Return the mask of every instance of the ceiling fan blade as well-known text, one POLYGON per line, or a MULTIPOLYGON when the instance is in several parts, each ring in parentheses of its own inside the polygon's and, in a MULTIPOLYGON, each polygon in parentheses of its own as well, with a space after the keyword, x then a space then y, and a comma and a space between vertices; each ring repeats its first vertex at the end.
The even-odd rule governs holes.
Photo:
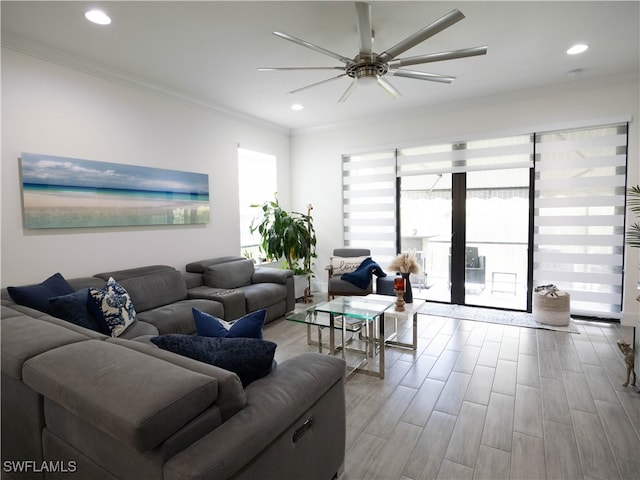
POLYGON ((348 87, 338 101, 338 103, 340 103, 345 102, 355 89, 357 85, 358 81, 357 78, 354 78, 350 85, 348 87))
POLYGON ((400 93, 394 86, 381 76, 377 76, 377 83, 388 93, 395 99, 399 98, 401 95, 400 93))
POLYGON ((260 67, 256 69, 259 71, 268 71, 289 70, 335 70, 333 69, 340 70, 345 70, 347 67, 337 66, 332 67, 260 67))
POLYGON ((304 90, 324 84, 334 80, 338 79, 347 75, 346 73, 330 78, 316 83, 305 86, 288 92, 286 93, 291 94, 296 93, 301 91, 304 90))
POLYGON ((393 60, 388 63, 390 68, 397 68, 405 66, 421 64, 468 57, 487 54, 487 46, 478 46, 480 47, 475 47, 451 51, 435 53, 419 56, 409 57, 402 59, 393 60))
POLYGON ((273 32, 273 34, 279 37, 287 40, 315 51, 332 57, 337 59, 347 64, 351 63, 353 59, 350 59, 334 52, 330 51, 318 46, 288 34, 281 32, 276 32, 273 32))
POLYGON ((444 16, 405 39, 376 57, 382 62, 387 62, 401 54, 407 50, 465 18, 459 10, 455 9, 444 16))
POLYGON ((357 2, 355 3, 357 18, 357 29, 359 37, 360 53, 361 56, 372 56, 372 34, 371 11, 371 7, 369 4, 361 2, 357 2))
POLYGON ((451 83, 456 77, 423 72, 410 70, 403 70, 399 69, 397 70, 389 71, 390 74, 394 76, 408 78, 431 81, 445 83, 451 83))

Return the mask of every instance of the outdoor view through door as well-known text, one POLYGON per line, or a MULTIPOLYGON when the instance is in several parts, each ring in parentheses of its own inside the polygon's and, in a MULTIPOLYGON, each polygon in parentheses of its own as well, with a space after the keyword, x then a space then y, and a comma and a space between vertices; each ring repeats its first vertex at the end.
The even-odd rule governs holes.
POLYGON ((424 272, 412 278, 414 296, 430 300, 522 310, 527 308, 528 250, 529 222, 529 169, 521 168, 496 171, 484 171, 458 174, 411 176, 402 178, 400 202, 401 251, 415 250, 424 272), (463 276, 452 275, 452 266, 456 261, 455 254, 463 254, 463 276), (452 198, 460 195, 464 199, 464 208, 454 209, 452 198), (466 238, 463 248, 452 249, 452 239, 466 238), (465 297, 457 299, 451 293, 459 284, 465 297), (466 182, 452 182, 452 177, 464 174, 466 182), (452 225, 461 225, 466 232, 452 232, 452 225), (454 191, 461 185, 466 185, 465 191, 454 191))

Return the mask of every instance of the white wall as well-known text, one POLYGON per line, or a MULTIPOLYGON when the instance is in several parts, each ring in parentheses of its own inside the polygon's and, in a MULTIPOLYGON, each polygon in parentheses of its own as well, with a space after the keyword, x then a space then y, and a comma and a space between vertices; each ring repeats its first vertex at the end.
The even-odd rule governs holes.
POLYGON ((38 282, 59 270, 66 277, 90 275, 101 271, 161 263, 183 270, 187 262, 218 256, 239 254, 237 145, 273 154, 278 158, 279 186, 283 192, 281 199, 287 206, 289 178, 289 132, 244 122, 105 80, 6 49, 2 49, 2 71, 1 260, 2 286, 38 282), (18 161, 21 151, 203 173, 210 175, 211 221, 207 225, 116 228, 29 230, 23 229, 18 161))
MULTIPOLYGON (((359 125, 342 125, 315 131, 294 132, 291 145, 292 165, 292 197, 296 205, 314 203, 314 224, 318 233, 318 254, 315 283, 318 290, 326 290, 326 275, 324 269, 333 248, 342 246, 341 198, 341 154, 434 142, 489 138, 494 135, 527 133, 622 117, 631 117, 629 137, 629 185, 640 184, 639 149, 639 86, 636 79, 633 83, 619 83, 605 87, 584 83, 574 83, 560 91, 538 91, 523 95, 507 95, 454 105, 433 108, 400 118, 391 117, 374 120, 366 119, 359 125)), ((636 324, 640 319, 640 303, 635 301, 639 258, 638 249, 626 248, 625 298, 624 303, 625 323, 636 324)), ((388 101, 382 94, 379 101, 388 101)))

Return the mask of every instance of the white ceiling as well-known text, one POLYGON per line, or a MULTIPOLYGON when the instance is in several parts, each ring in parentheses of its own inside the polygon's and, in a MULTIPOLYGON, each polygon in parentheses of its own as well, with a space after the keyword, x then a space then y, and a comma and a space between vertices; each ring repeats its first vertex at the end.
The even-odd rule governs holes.
POLYGON ((467 18, 404 53, 404 57, 476 46, 488 45, 488 55, 408 67, 415 70, 457 76, 452 85, 388 76, 403 96, 395 100, 377 85, 358 88, 344 104, 337 101, 351 81, 345 77, 292 95, 285 92, 341 74, 338 70, 258 72, 256 67, 313 66, 339 66, 339 61, 272 35, 273 30, 285 32, 350 58, 359 53, 354 2, 315 1, 257 2, 172 2, 82 1, 60 2, 2 1, 2 45, 121 81, 141 84, 211 107, 231 111, 294 130, 334 124, 428 107, 444 103, 463 102, 505 93, 522 94, 532 90, 639 80, 640 13, 638 1, 530 1, 439 1, 372 1, 372 21, 375 32, 374 51, 379 53, 457 7, 467 18), (97 5, 113 18, 110 26, 96 26, 84 20, 84 11, 97 5), (585 54, 570 57, 564 51, 578 41, 591 46, 585 54), (566 73, 575 69, 584 69, 581 76, 570 80, 566 73), (296 113, 289 108, 294 103, 304 104, 305 110, 296 113))

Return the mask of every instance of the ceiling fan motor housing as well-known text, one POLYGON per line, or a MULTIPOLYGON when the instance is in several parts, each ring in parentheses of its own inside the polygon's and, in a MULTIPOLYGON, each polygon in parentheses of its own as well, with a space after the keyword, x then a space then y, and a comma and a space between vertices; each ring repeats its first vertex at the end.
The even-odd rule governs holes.
POLYGON ((371 55, 373 56, 363 56, 359 55, 354 59, 354 63, 347 66, 346 71, 347 75, 352 78, 362 79, 365 78, 376 78, 387 73, 388 67, 386 63, 380 62, 375 60, 376 54, 371 55))

